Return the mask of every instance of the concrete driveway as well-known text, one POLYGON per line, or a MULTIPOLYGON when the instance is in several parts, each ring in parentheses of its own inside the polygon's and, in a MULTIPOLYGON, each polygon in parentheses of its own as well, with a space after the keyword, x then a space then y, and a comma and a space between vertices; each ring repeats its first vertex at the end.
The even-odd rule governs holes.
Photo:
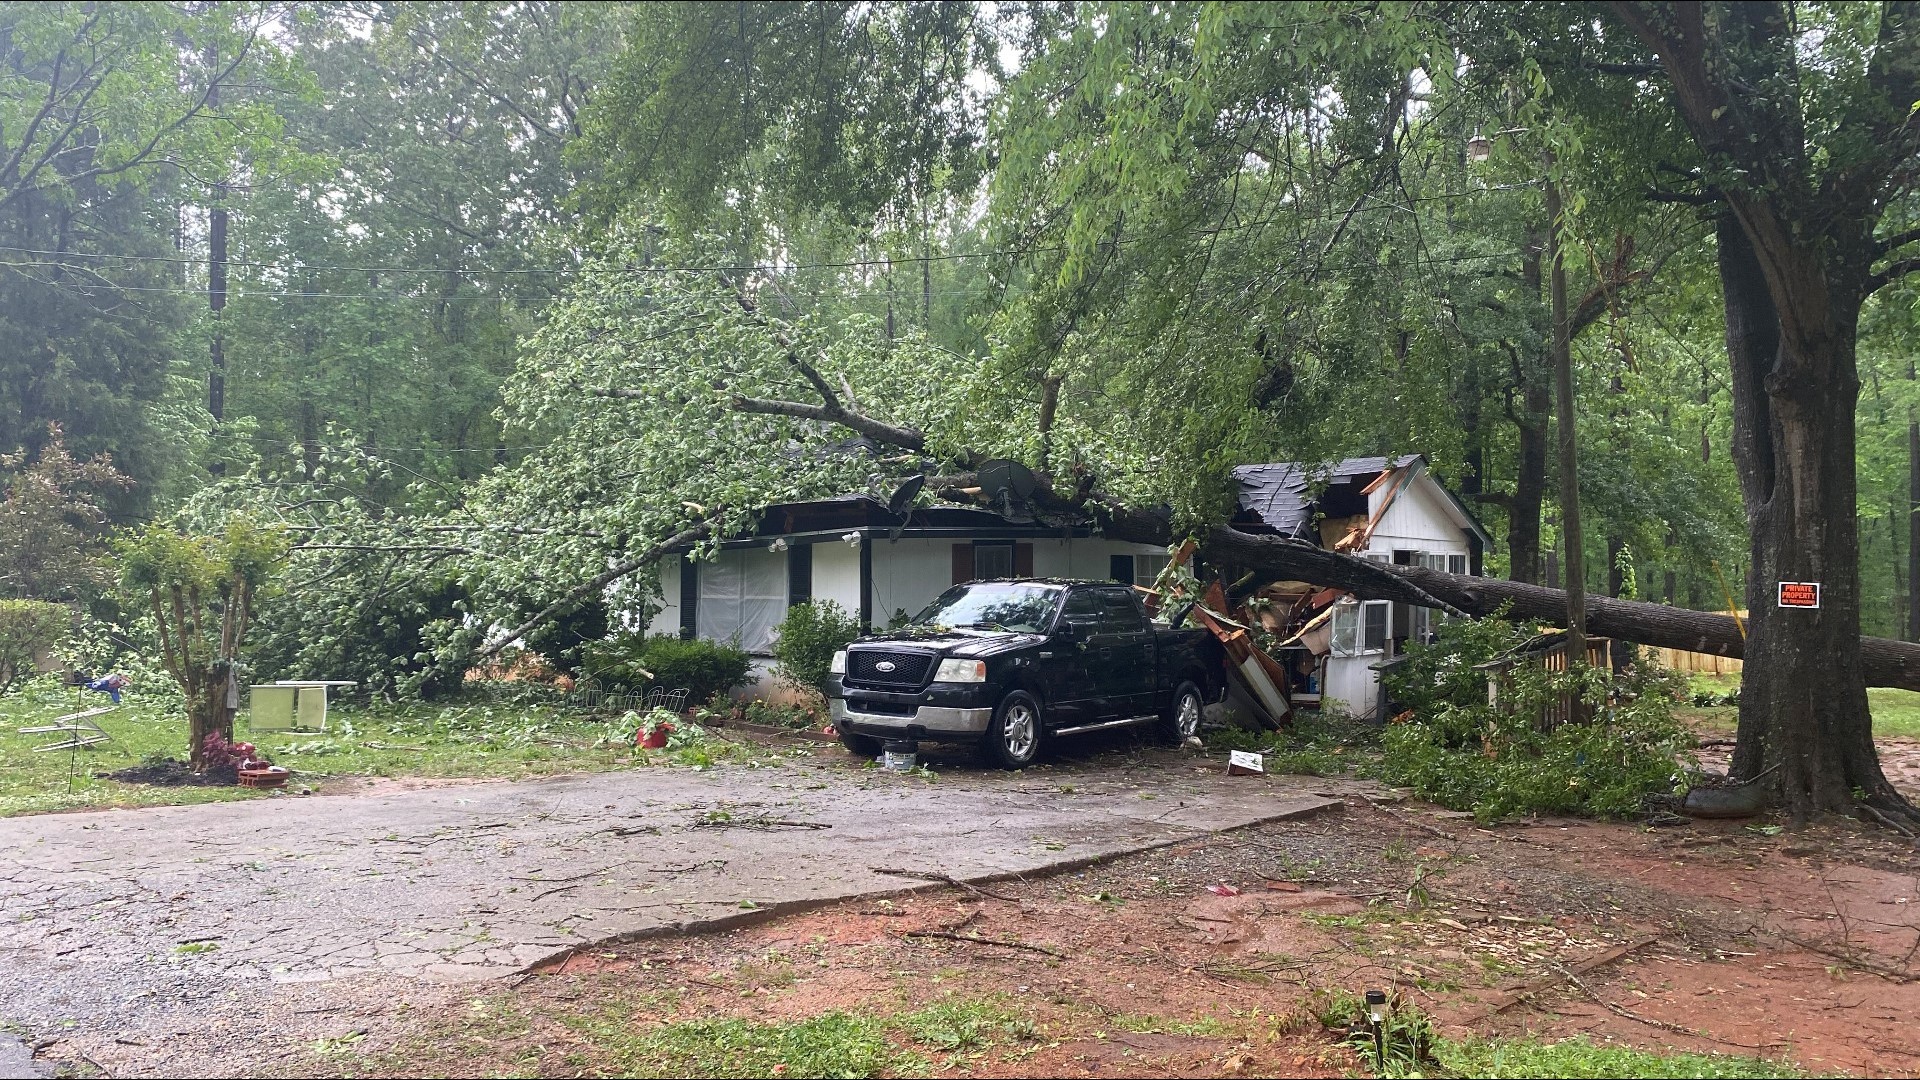
POLYGON ((933 778, 875 772, 822 761, 695 771, 659 768, 511 783, 466 784, 383 795, 285 798, 195 806, 21 817, 0 821, 0 1020, 31 1030, 125 1022, 145 1007, 258 986, 381 975, 442 982, 477 981, 523 970, 597 941, 706 926, 938 880, 1041 873, 1224 829, 1306 814, 1338 803, 1280 779, 1228 777, 1196 760, 1168 754, 1150 768, 1099 765, 1008 774, 957 769, 933 778))

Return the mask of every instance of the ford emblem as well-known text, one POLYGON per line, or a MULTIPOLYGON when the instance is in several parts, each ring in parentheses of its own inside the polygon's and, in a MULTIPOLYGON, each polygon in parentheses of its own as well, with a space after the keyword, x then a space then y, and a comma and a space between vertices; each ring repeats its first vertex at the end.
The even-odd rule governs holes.
POLYGON ((896 664, 891 661, 880 661, 875 664, 875 670, 882 672, 892 672, 896 670, 896 664))

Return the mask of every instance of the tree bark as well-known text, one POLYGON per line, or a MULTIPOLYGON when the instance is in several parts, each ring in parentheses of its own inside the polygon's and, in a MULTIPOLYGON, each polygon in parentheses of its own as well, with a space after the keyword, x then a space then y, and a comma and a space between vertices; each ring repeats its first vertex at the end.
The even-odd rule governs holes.
MULTIPOLYGON (((1516 418, 1517 454, 1514 492, 1509 508, 1508 528, 1509 576, 1513 580, 1536 584, 1542 581, 1541 531, 1548 462, 1548 426, 1553 410, 1545 351, 1528 343, 1510 353, 1521 395, 1521 414, 1516 418)), ((1528 237, 1520 271, 1529 296, 1537 298, 1544 282, 1540 252, 1543 247, 1535 236, 1528 237)))
MULTIPOLYGON (((1258 581, 1302 580, 1346 590, 1359 597, 1433 606, 1413 592, 1413 588, 1472 617, 1502 615, 1514 620, 1560 626, 1567 607, 1564 591, 1501 579, 1453 575, 1415 566, 1374 564, 1280 538, 1243 533, 1224 526, 1210 531, 1201 552, 1208 563, 1255 571, 1258 581)), ((1589 633, 1644 645, 1749 659, 1755 656, 1732 616, 1645 602, 1589 596, 1587 618, 1589 633)), ((1920 690, 1920 645, 1883 638, 1857 638, 1864 684, 1920 690)))
MULTIPOLYGON (((1853 812, 1860 791, 1870 803, 1905 810, 1906 803, 1887 783, 1872 742, 1860 624, 1854 424, 1859 388, 1847 299, 1828 297, 1827 326, 1789 333, 1746 228, 1731 212, 1721 217, 1717 232, 1735 415, 1733 452, 1748 517, 1751 563, 1747 590, 1748 630, 1733 775, 1748 780, 1777 769, 1775 784, 1796 819, 1820 811, 1853 812), (1774 592, 1780 581, 1820 582, 1820 608, 1811 610, 1777 608, 1774 592)), ((1822 275, 1818 266, 1787 266, 1775 274, 1822 275)))
MULTIPOLYGON (((1920 421, 1916 421, 1913 409, 1909 406, 1908 444, 1909 450, 1909 485, 1907 509, 1907 571, 1906 640, 1920 642, 1920 421)), ((1909 379, 1914 378, 1914 369, 1910 364, 1909 379)))
MULTIPOLYGON (((1566 552, 1567 654, 1573 662, 1583 661, 1587 655, 1585 642, 1586 578, 1577 466, 1577 430, 1569 316, 1561 238, 1564 227, 1559 183, 1550 174, 1546 180, 1546 203, 1549 220, 1549 285, 1551 316, 1551 357, 1554 374, 1558 453, 1561 529, 1566 552)), ((1578 720, 1583 708, 1576 699, 1572 712, 1578 720)), ((1546 161, 1551 169, 1551 154, 1546 161)))

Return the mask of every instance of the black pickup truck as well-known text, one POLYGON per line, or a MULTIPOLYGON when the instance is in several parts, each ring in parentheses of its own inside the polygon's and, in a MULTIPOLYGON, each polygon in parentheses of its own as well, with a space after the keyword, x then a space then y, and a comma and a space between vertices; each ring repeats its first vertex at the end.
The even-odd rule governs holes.
POLYGON ((871 757, 884 739, 976 742, 990 759, 1007 769, 1030 764, 1053 737, 1138 724, 1155 724, 1164 740, 1177 745, 1198 731, 1203 707, 1224 694, 1224 659, 1219 643, 1206 631, 1171 629, 1149 619, 1136 592, 1116 582, 1023 579, 960 584, 943 593, 904 629, 856 640, 834 658, 828 689, 832 719, 841 740, 852 752, 871 757))

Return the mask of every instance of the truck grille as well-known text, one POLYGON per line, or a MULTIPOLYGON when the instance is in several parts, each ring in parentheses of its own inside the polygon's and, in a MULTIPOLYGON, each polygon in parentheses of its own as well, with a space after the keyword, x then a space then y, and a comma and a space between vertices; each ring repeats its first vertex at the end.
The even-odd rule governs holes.
POLYGON ((924 653, 875 650, 871 651, 849 650, 847 681, 878 688, 899 689, 918 689, 926 684, 934 656, 924 653), (883 665, 889 665, 892 670, 887 670, 883 665))

